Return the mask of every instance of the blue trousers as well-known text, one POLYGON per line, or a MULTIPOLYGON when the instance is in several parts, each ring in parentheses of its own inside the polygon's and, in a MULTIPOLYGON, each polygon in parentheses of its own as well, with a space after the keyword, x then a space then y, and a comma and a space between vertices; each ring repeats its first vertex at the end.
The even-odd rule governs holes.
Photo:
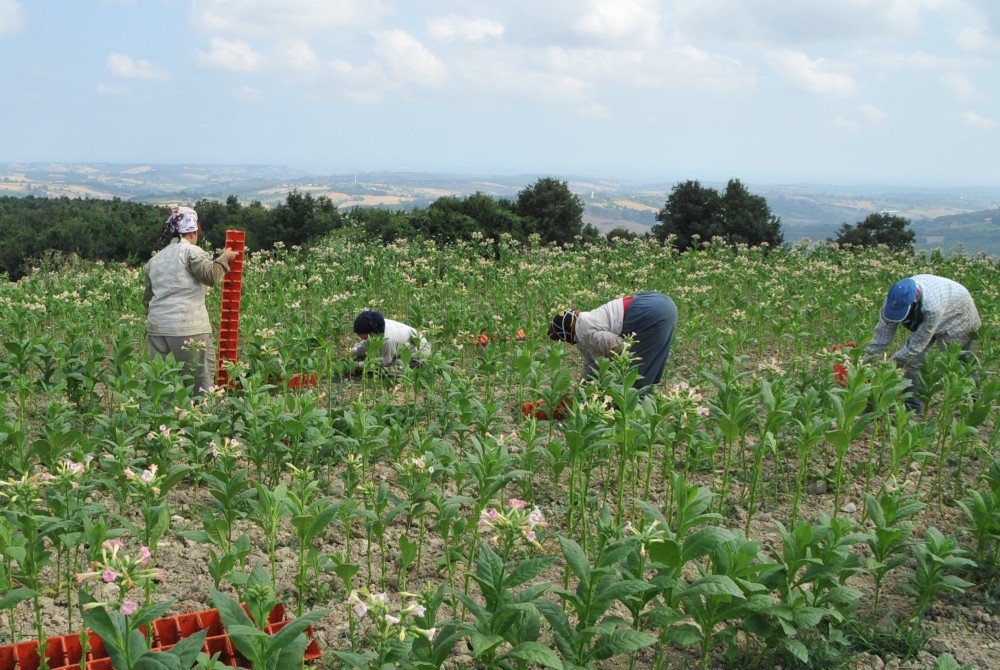
POLYGON ((660 382, 670 350, 677 322, 677 309, 671 298, 659 292, 645 292, 635 294, 626 314, 623 326, 623 335, 632 334, 635 339, 631 349, 632 354, 638 358, 639 377, 636 382, 636 388, 642 388, 660 382))

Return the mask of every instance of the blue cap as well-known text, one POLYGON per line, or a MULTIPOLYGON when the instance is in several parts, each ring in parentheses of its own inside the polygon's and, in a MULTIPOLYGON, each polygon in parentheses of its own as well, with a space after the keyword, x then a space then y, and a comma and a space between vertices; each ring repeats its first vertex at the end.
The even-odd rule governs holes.
POLYGON ((882 315, 885 320, 891 322, 900 322, 904 320, 920 294, 916 283, 911 277, 900 281, 893 285, 888 294, 882 310, 882 315))

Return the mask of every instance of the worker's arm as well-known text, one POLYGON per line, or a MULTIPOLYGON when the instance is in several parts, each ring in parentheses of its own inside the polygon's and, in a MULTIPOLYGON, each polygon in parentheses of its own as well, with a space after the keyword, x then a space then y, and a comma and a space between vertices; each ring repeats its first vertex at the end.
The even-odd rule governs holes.
POLYGON ((920 363, 921 357, 930 345, 941 319, 940 315, 936 313, 924 313, 923 318, 919 326, 909 337, 903 347, 894 353, 892 358, 901 365, 906 366, 920 363))
POLYGON ((143 304, 145 309, 145 313, 148 317, 150 303, 154 296, 153 291, 152 284, 147 271, 145 275, 145 286, 143 300, 143 304))
POLYGON ((198 281, 207 286, 214 286, 222 280, 229 268, 229 261, 233 254, 222 253, 218 258, 214 259, 206 252, 196 247, 188 256, 188 268, 198 281))
POLYGON ((881 317, 874 331, 872 340, 865 348, 862 358, 862 362, 869 362, 875 358, 885 350, 891 342, 896 332, 898 325, 896 322, 890 322, 881 317))
POLYGON ((620 336, 608 331, 596 331, 587 334, 584 338, 577 343, 584 361, 583 377, 588 377, 595 371, 597 358, 609 357, 613 353, 619 353, 624 348, 624 339, 620 336))

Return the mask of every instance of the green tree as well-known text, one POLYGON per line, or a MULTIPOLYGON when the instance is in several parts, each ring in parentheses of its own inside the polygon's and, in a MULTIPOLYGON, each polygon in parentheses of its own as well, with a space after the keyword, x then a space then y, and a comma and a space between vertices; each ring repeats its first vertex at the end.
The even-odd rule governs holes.
POLYGON ((773 216, 764 197, 750 193, 738 179, 730 179, 723 194, 711 188, 702 186, 699 181, 689 180, 675 186, 656 218, 659 223, 652 227, 651 233, 662 243, 674 236, 673 244, 682 251, 695 246, 695 235, 701 243, 710 241, 718 237, 730 244, 746 244, 750 246, 768 245, 777 246, 783 242, 779 218, 773 216))
POLYGON ((675 236, 674 244, 681 252, 695 245, 694 235, 698 235, 701 241, 709 240, 722 233, 723 219, 723 209, 722 200, 716 190, 702 186, 698 180, 689 180, 676 185, 672 190, 663 208, 656 215, 657 224, 652 227, 651 232, 654 237, 663 244, 671 235, 675 236))
POLYGON ((750 246, 759 246, 765 244, 772 246, 779 246, 784 242, 779 218, 773 215, 764 197, 750 193, 738 179, 731 179, 722 198, 723 222, 723 236, 729 244, 746 244, 750 246))
POLYGON ((519 192, 516 207, 517 213, 524 218, 530 232, 538 232, 544 242, 554 242, 561 245, 570 243, 583 232, 582 216, 584 208, 578 196, 570 191, 566 182, 546 177, 519 192))
POLYGON ((414 231, 441 242, 452 243, 459 239, 464 240, 471 239, 471 235, 480 228, 479 223, 464 211, 464 201, 455 196, 446 196, 438 199, 425 210, 415 210, 409 218, 414 231))
POLYGON ((639 238, 638 234, 633 231, 621 226, 619 226, 612 229, 606 233, 605 237, 607 241, 612 242, 619 240, 631 241, 639 238))
POLYGON ((846 223, 842 225, 834 241, 842 245, 848 244, 863 247, 878 245, 884 245, 894 250, 912 251, 915 238, 915 234, 909 227, 911 222, 903 217, 885 213, 874 213, 869 215, 862 221, 852 226, 846 223))

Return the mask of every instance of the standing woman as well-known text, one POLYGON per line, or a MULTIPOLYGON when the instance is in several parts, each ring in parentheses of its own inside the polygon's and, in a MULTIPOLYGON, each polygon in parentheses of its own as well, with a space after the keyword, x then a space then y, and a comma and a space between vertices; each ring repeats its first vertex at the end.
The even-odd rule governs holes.
POLYGON ((677 321, 677 309, 671 298, 659 292, 646 292, 615 299, 593 310, 585 312, 571 311, 555 315, 547 332, 551 339, 578 345, 584 363, 583 376, 587 377, 595 372, 597 359, 622 351, 625 342, 622 335, 631 334, 635 339, 629 352, 636 357, 639 376, 635 384, 635 388, 644 388, 660 382, 669 353, 677 321))
POLYGON ((226 247, 214 261, 209 253, 197 246, 202 232, 196 211, 188 207, 176 207, 166 220, 158 240, 161 244, 169 239, 169 244, 154 255, 145 266, 145 291, 143 301, 146 309, 148 342, 151 355, 162 357, 172 354, 177 361, 182 363, 185 373, 194 376, 194 393, 199 396, 213 384, 216 359, 212 330, 205 302, 205 295, 209 287, 216 285, 229 269, 229 262, 239 254, 226 247))

